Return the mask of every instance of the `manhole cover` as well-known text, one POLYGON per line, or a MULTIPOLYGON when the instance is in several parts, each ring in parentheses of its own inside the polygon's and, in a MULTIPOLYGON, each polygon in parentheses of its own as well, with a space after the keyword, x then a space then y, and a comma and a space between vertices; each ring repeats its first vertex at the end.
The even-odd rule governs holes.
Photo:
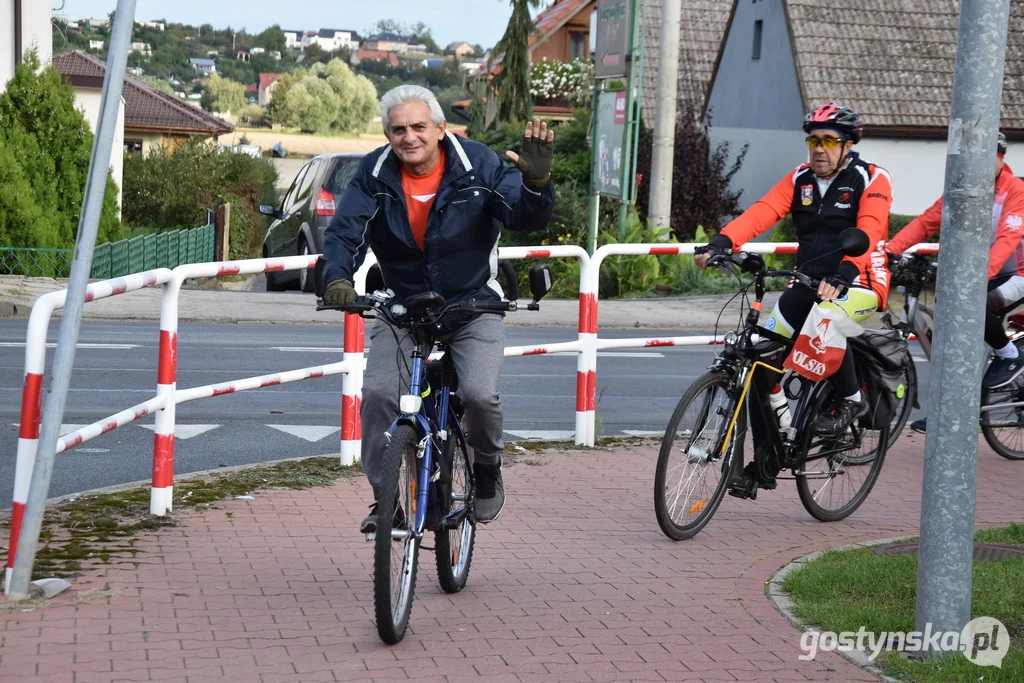
MULTIPOLYGON (((1024 547, 1004 544, 975 543, 973 557, 976 560, 997 561, 1009 557, 1014 557, 1024 559, 1024 547)), ((875 553, 895 556, 906 554, 917 555, 919 550, 918 542, 879 545, 874 548, 875 553)))

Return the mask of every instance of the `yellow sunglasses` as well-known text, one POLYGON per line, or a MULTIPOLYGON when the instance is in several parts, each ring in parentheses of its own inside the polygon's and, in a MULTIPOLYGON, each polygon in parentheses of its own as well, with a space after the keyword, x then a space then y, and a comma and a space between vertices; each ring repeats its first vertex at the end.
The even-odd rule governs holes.
POLYGON ((827 150, 835 149, 841 146, 845 142, 842 138, 830 137, 821 138, 810 135, 805 138, 805 142, 809 149, 813 149, 820 146, 827 150))

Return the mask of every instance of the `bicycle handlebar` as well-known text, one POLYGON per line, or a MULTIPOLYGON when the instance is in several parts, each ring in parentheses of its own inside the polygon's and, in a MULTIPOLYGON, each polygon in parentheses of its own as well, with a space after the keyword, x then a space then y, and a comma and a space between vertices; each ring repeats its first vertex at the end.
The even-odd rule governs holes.
POLYGON ((760 255, 746 252, 739 252, 730 255, 722 254, 713 256, 708 262, 708 267, 718 267, 724 264, 732 264, 744 271, 762 277, 788 277, 811 289, 817 290, 820 280, 807 275, 797 270, 785 270, 768 268, 760 255))

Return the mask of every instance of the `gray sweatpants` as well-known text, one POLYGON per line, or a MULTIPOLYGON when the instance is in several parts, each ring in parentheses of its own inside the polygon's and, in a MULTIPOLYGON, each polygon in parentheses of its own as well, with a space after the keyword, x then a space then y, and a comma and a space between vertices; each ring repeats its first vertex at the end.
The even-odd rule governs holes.
MULTIPOLYGON (((448 352, 453 359, 458 379, 458 393, 464 405, 468 446, 473 450, 475 462, 496 463, 503 448, 502 438, 503 424, 498 386, 504 348, 504 318, 495 314, 482 314, 441 340, 449 344, 448 352)), ((411 368, 412 340, 404 330, 392 329, 379 320, 371 327, 369 348, 362 392, 361 422, 362 426, 362 457, 364 470, 376 494, 382 474, 383 454, 387 444, 385 434, 399 413, 399 396, 408 392, 406 367, 411 368)))

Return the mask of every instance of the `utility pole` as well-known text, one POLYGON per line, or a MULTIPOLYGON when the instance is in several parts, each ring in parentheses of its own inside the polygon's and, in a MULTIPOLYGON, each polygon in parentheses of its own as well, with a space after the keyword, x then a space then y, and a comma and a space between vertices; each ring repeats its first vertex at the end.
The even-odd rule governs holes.
POLYGON ((654 132, 650 178, 649 220, 655 227, 670 227, 674 152, 674 141, 676 121, 680 40, 681 0, 662 0, 655 111, 654 132))
POLYGON ((133 24, 136 0, 118 0, 112 27, 98 123, 93 145, 66 299, 54 358, 51 382, 46 394, 38 449, 34 466, 11 578, 9 596, 14 599, 25 599, 28 594, 46 500, 51 479, 59 430, 63 417, 102 207, 113 144, 133 24))
POLYGON ((1008 28, 1009 0, 961 0, 947 150, 936 300, 935 339, 925 452, 916 608, 916 630, 936 634, 959 633, 971 619, 972 570, 981 374, 984 357, 983 327, 986 297, 986 278, 983 264, 987 263, 992 215, 996 150, 1008 28))

